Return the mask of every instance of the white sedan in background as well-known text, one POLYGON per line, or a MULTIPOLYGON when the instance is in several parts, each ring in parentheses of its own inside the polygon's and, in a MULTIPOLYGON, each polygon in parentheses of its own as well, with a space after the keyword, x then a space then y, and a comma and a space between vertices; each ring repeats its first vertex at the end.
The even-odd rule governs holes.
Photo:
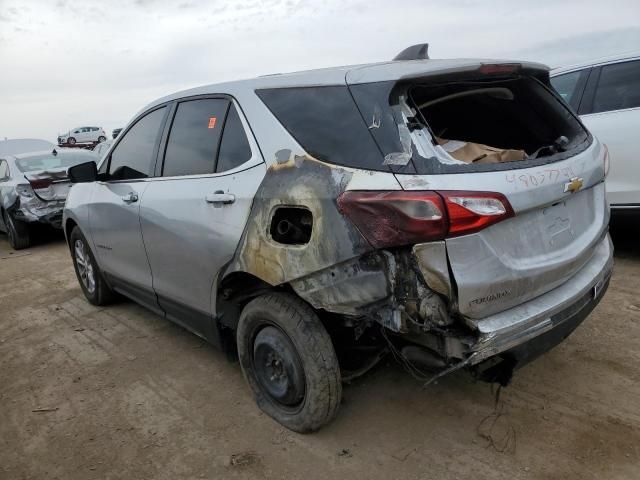
POLYGON ((71 130, 66 134, 62 134, 58 136, 58 145, 74 145, 77 143, 99 143, 104 142, 107 138, 105 131, 102 127, 95 127, 87 126, 85 127, 78 127, 71 130))
POLYGON ((596 61, 556 69, 551 72, 551 82, 560 95, 570 104, 590 131, 594 135, 608 147, 611 165, 606 184, 608 200, 613 211, 640 212, 640 162, 637 155, 640 150, 640 54, 610 57, 596 61))

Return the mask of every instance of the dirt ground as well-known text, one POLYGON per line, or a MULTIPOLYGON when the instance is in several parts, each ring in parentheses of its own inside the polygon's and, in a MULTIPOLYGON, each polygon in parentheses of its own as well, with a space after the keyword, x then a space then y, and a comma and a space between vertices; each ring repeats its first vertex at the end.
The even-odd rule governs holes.
POLYGON ((475 382, 465 373, 454 374, 425 389, 391 361, 344 388, 344 400, 336 420, 317 434, 299 435, 286 430, 257 410, 238 366, 195 336, 130 302, 100 309, 89 306, 78 287, 66 245, 57 235, 24 252, 13 252, 0 234, 0 479, 65 479, 302 478, 306 480, 331 478, 618 479, 640 479, 640 248, 638 231, 627 224, 615 230, 616 267, 609 291, 594 312, 566 342, 517 373, 512 385, 502 390, 497 408, 490 385, 475 382))

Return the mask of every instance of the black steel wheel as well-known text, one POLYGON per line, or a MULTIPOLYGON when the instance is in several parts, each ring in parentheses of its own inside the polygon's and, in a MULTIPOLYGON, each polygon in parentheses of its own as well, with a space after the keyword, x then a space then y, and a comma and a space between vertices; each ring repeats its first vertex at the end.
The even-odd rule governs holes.
POLYGON ((341 377, 337 358, 329 335, 312 308, 294 295, 286 293, 269 293, 256 298, 247 304, 242 312, 236 333, 239 359, 246 379, 255 395, 258 406, 272 418, 293 431, 304 433, 317 430, 335 417, 341 398, 341 377))

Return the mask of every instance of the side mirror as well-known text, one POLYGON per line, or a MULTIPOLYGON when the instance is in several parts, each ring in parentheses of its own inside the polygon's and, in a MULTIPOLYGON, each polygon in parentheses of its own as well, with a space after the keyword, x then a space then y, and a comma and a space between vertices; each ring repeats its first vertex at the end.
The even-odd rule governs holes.
POLYGON ((97 164, 93 161, 90 161, 73 166, 68 169, 68 177, 72 183, 88 183, 96 181, 98 175, 97 170, 97 164))

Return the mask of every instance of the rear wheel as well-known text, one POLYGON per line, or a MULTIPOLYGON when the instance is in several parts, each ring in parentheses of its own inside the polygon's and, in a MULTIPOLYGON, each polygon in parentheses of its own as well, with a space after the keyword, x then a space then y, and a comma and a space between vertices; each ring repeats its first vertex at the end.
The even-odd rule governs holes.
POLYGON ((76 143, 76 139, 73 137, 69 137, 67 141, 68 144, 71 145, 75 145, 76 143))
POLYGON ((29 226, 27 223, 16 220, 8 213, 5 211, 3 214, 4 222, 6 227, 9 243, 13 249, 18 250, 28 248, 31 244, 31 238, 29 226))
POLYGON ((70 238, 71 252, 74 266, 77 277, 84 294, 88 301, 94 305, 101 306, 112 302, 116 296, 115 292, 107 285, 85 238, 77 225, 72 231, 70 238))
POLYGON ((291 294, 271 293, 258 297, 247 304, 241 315, 237 331, 238 354, 245 377, 256 397, 257 404, 264 412, 289 429, 302 433, 315 431, 335 418, 341 397, 341 377, 337 358, 330 337, 314 311, 305 303, 291 294))

